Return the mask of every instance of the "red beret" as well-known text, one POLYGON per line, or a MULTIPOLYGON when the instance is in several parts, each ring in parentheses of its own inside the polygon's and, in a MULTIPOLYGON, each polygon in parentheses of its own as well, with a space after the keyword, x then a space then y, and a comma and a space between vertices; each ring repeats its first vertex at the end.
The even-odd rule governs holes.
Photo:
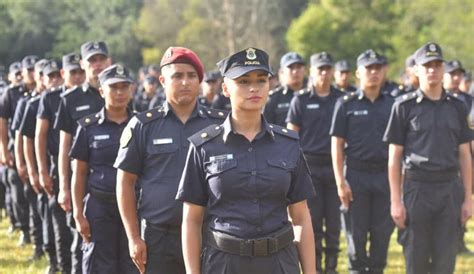
POLYGON ((175 63, 183 63, 191 65, 196 69, 200 82, 202 82, 204 73, 204 66, 199 58, 196 53, 189 49, 182 47, 169 47, 162 58, 160 65, 161 68, 167 65, 175 63))

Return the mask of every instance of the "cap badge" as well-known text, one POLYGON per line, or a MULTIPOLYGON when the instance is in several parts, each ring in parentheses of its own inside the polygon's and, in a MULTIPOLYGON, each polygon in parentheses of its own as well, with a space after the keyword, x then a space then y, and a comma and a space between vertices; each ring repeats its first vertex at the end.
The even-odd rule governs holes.
POLYGON ((371 51, 369 55, 369 58, 374 59, 376 58, 376 53, 372 51, 371 51))
POLYGON ((252 48, 249 48, 245 51, 247 52, 246 57, 249 60, 255 60, 257 57, 255 52, 256 50, 252 48))
POLYGON ((429 46, 429 50, 433 52, 434 52, 438 49, 436 49, 436 45, 434 44, 430 44, 429 46))
POLYGON ((93 44, 93 48, 95 49, 99 49, 99 43, 98 42, 94 42, 93 44))
POLYGON ((51 67, 56 69, 57 67, 57 66, 56 62, 52 62, 51 65, 51 67))
POLYGON ((116 69, 116 73, 120 75, 123 75, 124 73, 124 68, 122 66, 118 65, 116 69))
POLYGON ((458 62, 457 61, 453 61, 452 65, 453 63, 453 66, 457 66, 456 67, 458 66, 458 62))
POLYGON ((172 57, 173 53, 172 49, 170 48, 165 54, 165 58, 168 59, 172 57))
POLYGON ((73 59, 75 60, 73 61, 79 62, 80 60, 80 59, 79 55, 74 55, 73 59))

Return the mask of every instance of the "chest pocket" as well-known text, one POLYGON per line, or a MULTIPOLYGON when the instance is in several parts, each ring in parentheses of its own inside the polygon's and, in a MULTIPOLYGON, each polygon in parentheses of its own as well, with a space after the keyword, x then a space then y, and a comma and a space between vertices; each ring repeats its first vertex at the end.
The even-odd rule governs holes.
POLYGON ((215 160, 211 162, 205 164, 205 169, 207 174, 211 176, 213 175, 217 175, 234 168, 237 167, 237 161, 234 159, 222 159, 220 160, 215 160))
POLYGON ((108 164, 113 165, 119 148, 119 141, 110 139, 108 140, 96 140, 91 142, 89 147, 91 152, 90 157, 90 162, 101 164, 108 164))
POLYGON ((268 161, 267 159, 267 164, 272 167, 280 169, 285 172, 286 172, 295 168, 296 167, 296 163, 289 162, 285 160, 273 159, 269 159, 268 161))
POLYGON ((292 170, 296 167, 296 163, 290 162, 286 160, 280 159, 270 159, 266 161, 268 166, 267 172, 268 180, 262 180, 263 185, 262 192, 263 190, 270 195, 285 195, 290 187, 291 183, 291 174, 292 170))

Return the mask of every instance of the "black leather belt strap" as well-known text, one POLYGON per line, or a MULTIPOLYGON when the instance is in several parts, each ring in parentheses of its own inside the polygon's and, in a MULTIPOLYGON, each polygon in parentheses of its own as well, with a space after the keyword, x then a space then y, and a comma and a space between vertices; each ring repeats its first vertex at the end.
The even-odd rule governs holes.
POLYGON ((288 225, 278 231, 273 236, 257 239, 242 239, 225 233, 214 231, 209 231, 208 244, 222 251, 243 256, 257 257, 270 255, 277 252, 292 243, 294 239, 294 235, 292 226, 288 225))
POLYGON ((117 203, 116 194, 112 192, 107 192, 103 191, 93 188, 91 188, 90 191, 91 196, 95 198, 104 202, 113 203, 117 203))
POLYGON ((305 154, 305 157, 309 166, 314 165, 323 166, 332 165, 332 160, 331 155, 317 154, 305 154))
POLYGON ((443 183, 441 182, 449 183, 458 176, 458 171, 456 170, 434 171, 430 171, 416 170, 406 169, 405 172, 405 178, 409 180, 417 181, 422 182, 432 182, 443 183))
POLYGON ((374 161, 367 161, 359 160, 351 158, 347 158, 346 160, 346 164, 348 168, 364 172, 372 173, 383 172, 387 171, 388 160, 374 161))

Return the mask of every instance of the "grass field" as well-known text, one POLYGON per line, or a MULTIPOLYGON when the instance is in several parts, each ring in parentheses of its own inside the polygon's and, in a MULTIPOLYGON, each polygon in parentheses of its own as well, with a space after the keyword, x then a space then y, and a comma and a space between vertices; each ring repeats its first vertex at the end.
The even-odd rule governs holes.
MULTIPOLYGON (((5 217, 0 224, 0 274, 10 274, 43 273, 47 265, 46 258, 34 263, 27 262, 27 258, 32 255, 33 250, 31 245, 22 248, 16 247, 19 236, 18 231, 9 236, 6 232, 8 225, 7 219, 5 217)), ((392 236, 389 254, 388 263, 385 273, 387 274, 404 273, 404 261, 401 248, 396 242, 396 232, 392 236)), ((455 273, 464 274, 474 274, 474 256, 460 255, 457 260, 456 270, 455 273)), ((347 260, 345 254, 345 241, 341 237, 342 249, 338 268, 340 274, 347 273, 347 260)), ((469 224, 469 230, 466 239, 467 244, 470 249, 474 251, 474 222, 472 219, 469 224)))

